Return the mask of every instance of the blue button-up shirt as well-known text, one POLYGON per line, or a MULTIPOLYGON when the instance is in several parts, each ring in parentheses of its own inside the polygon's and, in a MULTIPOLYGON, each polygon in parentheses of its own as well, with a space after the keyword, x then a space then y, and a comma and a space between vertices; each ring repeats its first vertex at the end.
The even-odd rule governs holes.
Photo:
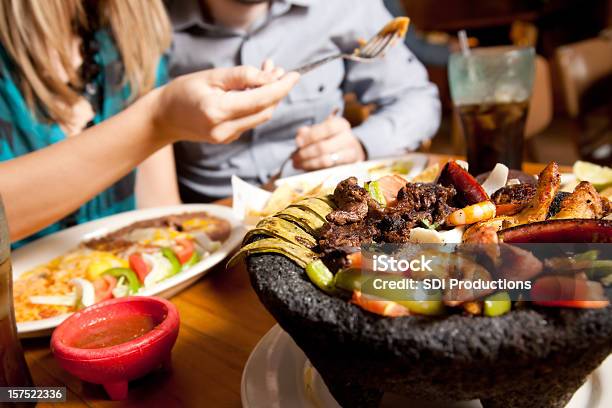
MULTIPOLYGON (((436 132, 440 121, 440 104, 436 87, 428 81, 426 70, 403 44, 397 44, 384 58, 370 63, 359 63, 337 60, 305 75, 276 110, 272 120, 245 134, 239 140, 227 145, 184 142, 175 146, 179 182, 192 190, 211 197, 231 196, 230 177, 234 174, 252 183, 264 183, 296 148, 295 137, 298 128, 322 122, 337 108, 342 108, 344 93, 354 92, 362 104, 376 104, 377 109, 362 125, 353 128, 353 132, 363 145, 369 159, 398 155, 413 149, 436 132)), ((241 65, 260 66, 265 59, 272 59, 276 65, 289 69, 338 52, 352 52, 358 45, 358 38, 368 39, 377 33, 392 17, 379 0, 274 0, 267 15, 246 31, 226 28, 207 22, 203 17, 198 0, 168 0, 167 5, 174 28, 174 42, 170 56, 170 76, 177 76, 203 69, 241 65)))

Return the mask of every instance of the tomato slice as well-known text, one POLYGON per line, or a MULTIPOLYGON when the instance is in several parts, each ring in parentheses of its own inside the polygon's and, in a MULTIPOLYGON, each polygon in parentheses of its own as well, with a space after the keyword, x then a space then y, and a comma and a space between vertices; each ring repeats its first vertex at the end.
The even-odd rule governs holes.
POLYGON ((397 197, 398 193, 407 183, 406 179, 398 175, 389 175, 381 178, 377 180, 381 192, 385 199, 386 206, 394 206, 397 202, 397 197))
POLYGON ((96 302, 98 302, 112 298, 112 291, 116 286, 117 282, 116 278, 110 275, 103 275, 103 276, 95 280, 93 284, 95 292, 95 296, 96 302))
POLYGON ((386 300, 377 300, 371 299, 365 296, 359 291, 355 290, 352 297, 351 302, 359 306, 369 312, 380 315, 390 317, 395 317, 406 316, 410 314, 409 309, 395 302, 386 300))
POLYGON ((179 260, 181 264, 184 264, 191 259, 195 249, 194 243, 188 239, 177 239, 176 241, 178 245, 173 248, 175 254, 179 260))
POLYGON ((145 261, 140 253, 134 253, 129 256, 129 265, 132 270, 136 273, 140 281, 140 282, 144 284, 144 280, 151 270, 151 267, 145 261))
POLYGON ((535 303, 541 306, 552 307, 576 308, 583 309, 594 309, 605 308, 609 305, 609 301, 605 300, 599 300, 601 301, 593 300, 567 300, 563 301, 559 300, 557 301, 536 301, 535 303))

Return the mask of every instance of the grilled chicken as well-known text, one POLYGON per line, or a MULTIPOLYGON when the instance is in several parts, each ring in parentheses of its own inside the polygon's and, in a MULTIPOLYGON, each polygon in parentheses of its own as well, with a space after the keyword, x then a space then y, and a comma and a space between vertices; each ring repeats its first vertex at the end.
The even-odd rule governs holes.
POLYGON ((604 214, 603 213, 602 199, 594 188, 590 183, 583 181, 575 188, 573 193, 563 200, 559 212, 550 219, 574 219, 578 218, 583 219, 601 218, 604 214))
POLYGON ((526 187, 506 189, 494 195, 498 202, 502 203, 519 203, 531 197, 524 209, 514 216, 498 216, 489 220, 477 223, 469 227, 465 232, 463 238, 463 242, 468 243, 497 243, 497 232, 501 230, 512 226, 545 220, 550 206, 559 188, 560 182, 560 178, 558 166, 555 162, 551 162, 540 174, 536 192, 528 191, 526 187))
POLYGON ((539 175, 537 190, 535 195, 527 207, 511 219, 504 227, 508 227, 523 224, 546 220, 549 208, 560 186, 560 176, 557 163, 551 162, 539 175))
POLYGON ((473 244, 498 244, 498 239, 497 232, 501 230, 504 222, 510 218, 506 217, 497 217, 490 220, 482 221, 472 225, 466 229, 463 235, 463 242, 473 244))

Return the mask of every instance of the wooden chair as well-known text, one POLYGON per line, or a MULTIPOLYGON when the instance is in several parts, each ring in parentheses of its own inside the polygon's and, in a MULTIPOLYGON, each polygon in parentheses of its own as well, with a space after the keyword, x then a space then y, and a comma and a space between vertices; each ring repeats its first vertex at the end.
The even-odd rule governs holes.
MULTIPOLYGON (((549 63, 544 57, 537 55, 535 62, 535 72, 532 93, 525 131, 525 137, 528 141, 527 145, 529 151, 531 138, 539 133, 547 127, 552 120, 553 114, 553 95, 551 81, 551 75, 549 63)), ((515 21, 512 25, 510 31, 510 39, 515 46, 525 46, 536 47, 538 35, 538 28, 532 23, 520 21, 515 21)), ((530 157, 532 160, 536 157, 530 157)))
POLYGON ((606 165, 612 165, 612 38, 602 36, 560 47, 556 50, 555 59, 558 67, 561 85, 563 92, 565 108, 570 118, 575 120, 574 143, 579 155, 582 159, 606 165))
POLYGON ((534 80, 524 135, 526 141, 525 145, 527 158, 532 161, 538 161, 537 152, 533 143, 533 138, 549 126, 553 117, 553 97, 550 67, 548 62, 544 57, 537 55, 535 61, 535 71, 534 80))

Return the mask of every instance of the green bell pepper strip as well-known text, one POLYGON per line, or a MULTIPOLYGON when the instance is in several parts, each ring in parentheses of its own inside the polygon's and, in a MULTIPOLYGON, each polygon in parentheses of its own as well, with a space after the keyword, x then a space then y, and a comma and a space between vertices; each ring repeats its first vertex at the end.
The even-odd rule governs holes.
POLYGON ((166 277, 169 277, 175 275, 181 271, 182 266, 179 260, 173 251, 169 248, 162 248, 161 251, 162 255, 169 261, 172 267, 170 274, 166 277))
POLYGON ((598 260, 599 250, 590 250, 583 253, 577 254, 572 258, 578 266, 583 266, 588 277, 593 280, 600 280, 603 284, 608 280, 612 279, 612 260, 598 260))
POLYGON ((437 292, 431 293, 421 288, 407 290, 393 289, 375 289, 373 285, 374 280, 377 276, 387 281, 395 280, 399 281, 403 277, 386 274, 387 276, 372 274, 362 274, 361 278, 357 274, 359 270, 351 272, 351 269, 344 273, 341 269, 336 276, 336 285, 344 289, 352 284, 355 286, 359 285, 360 289, 363 293, 372 295, 382 299, 395 302, 408 309, 412 313, 422 315, 435 316, 445 314, 446 308, 443 302, 441 293, 437 292))
POLYGON ((374 200, 376 200, 380 205, 384 206, 386 205, 386 201, 380 187, 380 184, 376 181, 372 181, 368 183, 367 183, 365 187, 374 200))
POLYGON ((577 256, 573 258, 552 258, 545 260, 545 266, 549 269, 561 273, 567 273, 586 272, 590 279, 598 280, 598 277, 605 276, 612 273, 612 260, 604 259, 601 260, 597 259, 589 259, 579 258, 577 256))
POLYGON ((581 261, 593 261, 597 260, 599 255, 599 251, 597 250, 591 250, 578 254, 576 254, 573 258, 574 260, 581 261))
POLYGON ((334 287, 342 289, 351 292, 355 290, 361 290, 362 284, 372 277, 370 275, 363 273, 361 269, 351 268, 342 269, 337 272, 334 278, 334 287))
POLYGON ((400 300, 396 302, 409 309, 411 313, 430 316, 436 316, 445 314, 446 308, 442 299, 442 293, 438 291, 430 291, 426 290, 420 285, 415 289, 407 292, 407 300, 400 300))
POLYGON ((397 303, 407 308, 412 313, 423 315, 432 316, 436 316, 444 314, 446 310, 444 303, 440 300, 398 300, 397 303))
POLYGON ((182 269, 187 269, 199 262, 201 259, 201 255, 196 251, 194 251, 194 252, 190 258, 186 263, 182 265, 182 269))
POLYGON ((308 276, 313 283, 322 290, 328 293, 334 292, 334 276, 324 263, 319 259, 307 264, 305 269, 308 276))
POLYGON ((506 292, 499 292, 487 297, 484 302, 484 314, 489 317, 494 317, 503 315, 509 312, 511 308, 512 303, 509 294, 506 292))
POLYGON ((131 294, 137 293, 140 288, 141 288, 141 284, 135 272, 128 268, 111 268, 103 273, 103 275, 109 275, 114 277, 118 279, 123 276, 127 281, 130 295, 131 294))

